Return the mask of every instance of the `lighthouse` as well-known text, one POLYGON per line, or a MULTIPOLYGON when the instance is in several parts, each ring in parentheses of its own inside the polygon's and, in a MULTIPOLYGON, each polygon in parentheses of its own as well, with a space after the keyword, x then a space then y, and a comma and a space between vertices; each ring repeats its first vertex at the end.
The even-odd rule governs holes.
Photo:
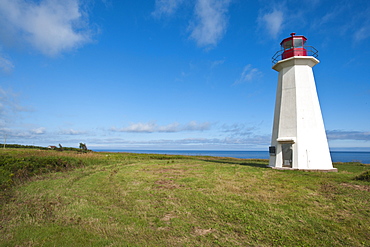
POLYGON ((292 32, 291 36, 285 39, 280 43, 281 49, 273 57, 273 69, 278 72, 278 83, 277 88, 271 145, 269 148, 269 167, 276 169, 308 170, 329 171, 337 171, 337 168, 333 168, 319 102, 312 68, 319 63, 317 56, 318 52, 314 47, 306 46, 307 38, 301 35, 296 35, 292 32))

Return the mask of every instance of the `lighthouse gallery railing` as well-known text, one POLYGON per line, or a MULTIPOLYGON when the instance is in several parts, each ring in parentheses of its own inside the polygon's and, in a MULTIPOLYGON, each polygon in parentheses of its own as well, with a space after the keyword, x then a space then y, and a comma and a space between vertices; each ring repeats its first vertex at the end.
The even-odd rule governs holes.
MULTIPOLYGON (((305 46, 302 48, 306 49, 307 53, 307 56, 312 56, 316 58, 318 58, 318 50, 315 48, 311 46, 305 46)), ((278 51, 273 55, 272 60, 273 65, 277 63, 277 62, 281 60, 282 56, 282 55, 284 52, 284 50, 282 49, 278 51)))

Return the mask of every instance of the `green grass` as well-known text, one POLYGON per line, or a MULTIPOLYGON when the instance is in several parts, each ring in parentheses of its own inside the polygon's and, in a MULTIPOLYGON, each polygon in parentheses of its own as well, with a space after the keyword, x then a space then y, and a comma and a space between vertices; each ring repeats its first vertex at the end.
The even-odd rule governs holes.
POLYGON ((18 158, 36 156, 50 160, 68 157, 70 162, 77 165, 70 169, 38 172, 24 180, 18 179, 10 189, 9 199, 3 202, 1 206, 0 246, 370 246, 370 183, 365 180, 355 180, 356 177, 370 170, 370 166, 358 163, 338 163, 334 165, 340 172, 332 173, 275 170, 266 168, 268 161, 195 156, 178 156, 149 154, 93 153, 80 154, 73 152, 9 150, 0 153, 18 158))

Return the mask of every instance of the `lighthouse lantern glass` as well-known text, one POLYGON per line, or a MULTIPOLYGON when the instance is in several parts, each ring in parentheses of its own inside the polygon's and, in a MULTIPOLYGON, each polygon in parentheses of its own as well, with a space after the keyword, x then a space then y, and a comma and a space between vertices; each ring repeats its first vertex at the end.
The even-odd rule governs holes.
POLYGON ((281 44, 282 48, 284 52, 282 54, 282 59, 284 59, 289 58, 295 56, 307 56, 307 52, 304 46, 306 41, 306 38, 303 36, 294 36, 293 34, 293 36, 283 40, 281 44))
POLYGON ((285 50, 287 50, 292 48, 293 46, 293 41, 291 40, 286 40, 283 44, 284 51, 285 50))
POLYGON ((303 40, 300 38, 294 38, 294 47, 302 47, 303 45, 303 40))

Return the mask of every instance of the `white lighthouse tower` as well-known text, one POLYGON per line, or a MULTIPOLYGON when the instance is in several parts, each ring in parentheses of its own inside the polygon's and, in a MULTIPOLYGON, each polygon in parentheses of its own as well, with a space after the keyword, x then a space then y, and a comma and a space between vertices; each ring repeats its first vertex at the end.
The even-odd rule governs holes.
POLYGON ((271 145, 269 149, 270 154, 269 167, 280 169, 317 170, 324 171, 337 171, 337 168, 333 168, 326 135, 315 83, 312 67, 319 63, 316 49, 305 45, 307 39, 303 36, 293 34, 292 32, 291 37, 284 39, 281 43, 281 50, 277 52, 273 58, 273 69, 279 72, 274 117, 271 145))

